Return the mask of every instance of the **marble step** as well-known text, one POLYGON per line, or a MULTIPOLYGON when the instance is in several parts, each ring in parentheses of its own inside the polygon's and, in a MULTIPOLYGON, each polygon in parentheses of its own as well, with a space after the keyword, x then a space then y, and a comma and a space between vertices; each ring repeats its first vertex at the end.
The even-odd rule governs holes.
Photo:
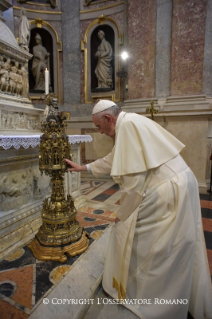
POLYGON ((88 249, 85 253, 81 255, 68 273, 48 295, 44 296, 43 301, 32 312, 28 319, 38 319, 42 318, 49 319, 55 318, 70 319, 82 319, 86 314, 88 310, 95 298, 99 290, 101 283, 109 237, 112 225, 105 230, 105 231, 100 238, 95 241, 88 249))
POLYGON ((83 319, 106 319, 110 318, 121 319, 138 319, 138 317, 124 306, 119 304, 109 304, 110 300, 112 301, 111 297, 107 294, 106 294, 102 288, 101 288, 94 301, 92 305, 91 305, 83 319))

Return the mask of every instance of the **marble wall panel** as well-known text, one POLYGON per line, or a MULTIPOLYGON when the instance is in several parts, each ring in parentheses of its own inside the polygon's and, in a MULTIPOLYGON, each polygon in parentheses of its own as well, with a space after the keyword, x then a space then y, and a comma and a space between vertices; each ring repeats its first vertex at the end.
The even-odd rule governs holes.
POLYGON ((211 60, 212 54, 212 18, 211 20, 212 14, 212 0, 208 0, 207 9, 206 25, 205 36, 204 55, 203 77, 203 93, 207 95, 208 96, 212 96, 212 58, 211 60))
POLYGON ((81 69, 80 62, 80 33, 79 10, 79 2, 72 0, 63 0, 61 4, 62 4, 62 17, 63 39, 63 72, 64 94, 64 103, 80 103, 80 73, 81 69))
POLYGON ((171 95, 176 95, 199 94, 202 92, 202 72, 203 66, 204 44, 205 28, 207 4, 207 0, 189 0, 185 1, 179 0, 173 0, 172 40, 171 59, 171 95))
POLYGON ((98 159, 103 157, 110 153, 113 146, 113 140, 109 137, 108 136, 99 134, 99 132, 95 133, 89 133, 93 139, 94 140, 90 143, 86 143, 85 146, 85 156, 86 160, 90 161, 98 159))
POLYGON ((198 181, 201 191, 206 191, 206 169, 208 153, 207 137, 208 131, 208 117, 203 117, 194 116, 192 117, 165 117, 157 118, 157 122, 166 129, 183 143, 185 144, 185 148, 182 150, 181 154, 184 159, 188 165, 194 173, 198 181))
POLYGON ((128 69, 128 99, 134 99, 148 97, 153 97, 155 93, 155 43, 156 21, 156 0, 143 0, 141 1, 133 0, 129 1, 128 14, 128 43, 130 58, 129 56, 128 69))
POLYGON ((113 148, 114 142, 111 138, 103 134, 103 135, 99 133, 97 129, 91 129, 87 128, 81 130, 83 135, 89 135, 93 138, 92 142, 88 143, 82 143, 81 146, 81 160, 83 164, 89 163, 94 161, 97 159, 102 158, 111 152, 112 148, 113 148))

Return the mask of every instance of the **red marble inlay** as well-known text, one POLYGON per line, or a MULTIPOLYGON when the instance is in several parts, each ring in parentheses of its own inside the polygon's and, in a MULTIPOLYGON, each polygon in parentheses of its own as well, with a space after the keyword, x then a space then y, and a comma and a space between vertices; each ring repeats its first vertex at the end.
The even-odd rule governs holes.
POLYGON ((114 221, 114 217, 110 217, 110 215, 114 212, 110 211, 106 211, 106 212, 103 213, 105 214, 96 214, 84 212, 78 212, 76 217, 78 221, 78 217, 80 217, 81 216, 90 218, 95 219, 99 219, 104 220, 108 222, 112 222, 114 221))
POLYGON ((22 305, 30 309, 31 309, 32 291, 33 271, 33 267, 32 265, 21 268, 15 269, 10 270, 0 273, 0 282, 2 282, 8 280, 14 281, 17 285, 17 289, 15 293, 11 298, 12 299, 22 305))
POLYGON ((203 61, 204 49, 205 27, 207 4, 207 0, 189 0, 185 1, 181 0, 173 0, 172 40, 171 57, 171 95, 180 95, 197 94, 201 93, 202 87, 202 79, 203 61))
POLYGON ((200 200, 201 208, 207 208, 212 209, 212 201, 202 200, 200 200))
POLYGON ((102 194, 112 195, 116 193, 118 190, 116 189, 110 189, 110 188, 102 192, 102 194))
POLYGON ((128 14, 128 36, 129 42, 128 46, 129 50, 128 75, 128 98, 132 99, 148 97, 154 97, 155 77, 155 41, 156 19, 156 0, 140 0, 142 1, 134 0, 129 1, 128 14))
POLYGON ((119 200, 114 204, 121 205, 120 200, 119 200))
POLYGON ((30 316, 29 315, 23 312, 17 308, 13 306, 2 300, 0 300, 0 318, 3 319, 26 319, 30 316))
POLYGON ((90 216, 86 214, 78 214, 76 218, 79 223, 81 226, 86 228, 87 227, 93 227, 99 225, 110 224, 108 223, 112 220, 111 219, 107 221, 108 220, 102 219, 97 219, 96 217, 96 220, 92 221, 88 221, 84 220, 84 217, 93 218, 94 220, 94 215, 90 216))
POLYGON ((210 274, 212 275, 212 250, 207 250, 208 261, 209 263, 210 274))
POLYGON ((202 218, 203 228, 204 231, 207 231, 212 232, 212 219, 206 218, 202 218))

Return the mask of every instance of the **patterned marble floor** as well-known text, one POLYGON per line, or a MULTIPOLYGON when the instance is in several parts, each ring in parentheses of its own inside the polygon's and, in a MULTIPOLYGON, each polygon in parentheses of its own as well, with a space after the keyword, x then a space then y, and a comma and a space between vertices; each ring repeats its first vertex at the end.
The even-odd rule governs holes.
MULTIPOLYGON (((38 261, 33 255, 26 245, 4 260, 0 262, 0 318, 5 319, 26 319, 37 305, 41 303, 44 297, 46 297, 69 271, 77 260, 78 256, 68 259, 66 263, 62 264, 58 262, 46 262, 38 261)), ((92 180, 82 180, 82 193, 88 200, 78 208, 77 218, 80 223, 91 236, 90 245, 99 237, 114 219, 119 208, 119 202, 120 194, 118 185, 112 181, 92 180)), ((212 274, 212 195, 200 195, 201 201, 203 226, 211 274, 212 274)))

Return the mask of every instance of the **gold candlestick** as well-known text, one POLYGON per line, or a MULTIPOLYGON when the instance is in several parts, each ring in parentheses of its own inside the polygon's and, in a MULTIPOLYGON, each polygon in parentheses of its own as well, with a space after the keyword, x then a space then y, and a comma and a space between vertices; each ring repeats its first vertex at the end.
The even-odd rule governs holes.
POLYGON ((158 109, 155 109, 154 106, 154 101, 151 101, 151 103, 150 101, 151 107, 146 109, 146 112, 151 114, 151 119, 154 120, 154 114, 157 114, 158 113, 158 109))
POLYGON ((51 260, 63 262, 67 261, 67 255, 74 256, 82 253, 88 248, 89 242, 88 235, 79 224, 76 219, 76 210, 73 199, 69 194, 65 200, 64 189, 64 181, 63 176, 67 169, 65 158, 71 159, 71 151, 68 139, 65 133, 65 129, 67 125, 66 121, 60 117, 57 105, 57 97, 52 93, 46 96, 46 102, 49 107, 48 115, 45 121, 41 123, 43 135, 41 137, 40 143, 39 166, 41 173, 45 172, 45 174, 51 176, 52 192, 50 197, 44 199, 41 217, 42 215, 42 224, 38 232, 33 240, 28 246, 32 251, 35 257, 40 260, 51 260))

